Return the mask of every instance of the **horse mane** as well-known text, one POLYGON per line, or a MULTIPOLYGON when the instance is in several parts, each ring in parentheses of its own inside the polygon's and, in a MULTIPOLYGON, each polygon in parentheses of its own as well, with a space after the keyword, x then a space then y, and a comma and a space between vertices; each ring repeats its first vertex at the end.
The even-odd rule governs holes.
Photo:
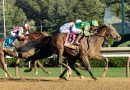
MULTIPOLYGON (((44 31, 42 32, 37 31, 35 32, 29 33, 32 34, 48 34, 48 33, 44 31)), ((29 35, 29 34, 28 33, 28 35, 29 35)))
POLYGON ((103 24, 98 27, 99 30, 105 27, 107 27, 107 25, 103 24))
POLYGON ((50 36, 45 36, 47 37, 42 37, 38 39, 34 40, 28 42, 22 46, 17 48, 16 49, 17 52, 21 52, 21 53, 31 50, 32 48, 36 48, 34 49, 41 47, 42 47, 49 44, 51 39, 54 37, 50 36))
POLYGON ((45 32, 39 32, 35 31, 37 32, 32 32, 32 33, 25 35, 28 36, 28 40, 33 40, 38 39, 45 36, 48 36, 48 33, 44 31, 45 32))

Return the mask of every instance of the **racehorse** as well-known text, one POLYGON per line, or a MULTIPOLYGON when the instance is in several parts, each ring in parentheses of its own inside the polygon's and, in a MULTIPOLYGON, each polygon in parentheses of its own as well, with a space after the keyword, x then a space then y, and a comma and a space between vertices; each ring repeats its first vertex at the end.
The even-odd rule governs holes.
MULTIPOLYGON (((15 52, 13 51, 9 51, 5 49, 2 49, 2 44, 4 40, 2 39, 0 39, 0 61, 4 70, 8 75, 10 78, 11 76, 11 75, 6 69, 4 60, 4 56, 8 55, 9 56, 13 57, 17 59, 16 61, 16 65, 15 69, 16 71, 15 72, 17 78, 18 76, 18 66, 20 59, 20 58, 24 58, 25 59, 31 55, 30 52, 20 53, 15 52)), ((32 41, 45 36, 47 36, 49 35, 45 32, 34 32, 27 35, 28 38, 24 40, 20 40, 19 43, 19 45, 15 47, 18 47, 24 44, 29 41, 32 41)), ((36 60, 35 63, 35 74, 38 74, 37 65, 38 64, 42 69, 42 70, 48 74, 50 73, 48 72, 47 72, 39 61, 40 60, 36 60)), ((29 70, 30 71, 32 68, 29 69, 29 70)), ((25 71, 27 71, 26 69, 25 71)))
MULTIPOLYGON (((105 37, 111 37, 117 41, 121 40, 121 37, 113 26, 109 24, 110 25, 104 25, 98 28, 96 33, 94 35, 87 37, 84 36, 80 41, 81 46, 76 46, 76 49, 72 49, 67 47, 64 47, 65 37, 66 39, 66 34, 60 33, 59 33, 54 36, 48 36, 40 39, 36 41, 30 42, 29 42, 23 46, 17 49, 18 52, 25 52, 33 48, 33 49, 40 50, 37 53, 27 59, 22 63, 19 65, 22 66, 26 63, 31 60, 35 60, 34 61, 37 59, 45 58, 52 55, 54 53, 56 53, 58 55, 62 55, 68 58, 68 64, 72 70, 74 70, 78 76, 81 76, 80 72, 78 72, 74 66, 74 62, 75 63, 77 59, 82 63, 87 71, 88 71, 92 78, 96 80, 96 78, 93 74, 90 68, 89 59, 94 58, 101 59, 105 61, 105 68, 103 74, 104 77, 108 68, 108 59, 102 56, 101 55, 100 51, 105 37)), ((61 79, 67 71, 68 69, 67 67, 60 76, 61 79)))

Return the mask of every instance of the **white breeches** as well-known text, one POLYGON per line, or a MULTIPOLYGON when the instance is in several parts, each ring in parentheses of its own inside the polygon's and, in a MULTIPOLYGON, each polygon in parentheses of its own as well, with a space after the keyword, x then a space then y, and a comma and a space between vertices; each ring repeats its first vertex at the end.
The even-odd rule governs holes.
POLYGON ((72 27, 72 32, 76 34, 80 34, 82 31, 82 30, 74 27, 73 29, 72 27))
POLYGON ((60 27, 60 32, 65 33, 70 33, 70 30, 66 28, 62 27, 60 27))
POLYGON ((15 37, 16 36, 16 32, 15 34, 12 30, 11 32, 11 36, 15 37))

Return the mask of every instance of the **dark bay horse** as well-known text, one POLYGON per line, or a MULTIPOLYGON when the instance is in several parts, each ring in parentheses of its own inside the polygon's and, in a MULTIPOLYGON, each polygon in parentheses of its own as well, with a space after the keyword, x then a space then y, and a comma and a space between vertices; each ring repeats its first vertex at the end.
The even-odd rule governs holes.
MULTIPOLYGON (((4 56, 8 55, 9 56, 13 57, 17 59, 16 62, 16 71, 15 72, 17 78, 18 76, 18 66, 17 65, 19 64, 20 58, 26 59, 27 58, 32 55, 33 52, 32 51, 21 53, 17 54, 19 53, 13 51, 9 51, 5 49, 2 49, 2 44, 4 40, 5 39, 1 39, 0 42, 0 61, 4 70, 8 75, 10 78, 11 76, 11 74, 7 71, 5 67, 4 56)), ((19 41, 18 40, 19 44, 17 47, 18 47, 26 43, 26 42, 36 40, 45 36, 47 36, 49 35, 45 32, 35 32, 31 33, 27 35, 28 39, 19 41)), ((49 72, 47 72, 39 61, 40 60, 36 60, 35 63, 35 72, 36 70, 35 74, 39 73, 38 72, 37 68, 37 64, 41 67, 43 71, 49 74, 49 72)), ((30 69, 32 69, 31 67, 30 69)))
MULTIPOLYGON (((42 59, 40 58, 45 58, 52 55, 54 53, 55 53, 59 56, 63 56, 62 55, 68 58, 68 64, 72 70, 74 70, 78 76, 81 76, 80 72, 78 72, 74 66, 75 61, 78 59, 80 60, 80 61, 84 66, 87 71, 88 71, 92 78, 96 80, 96 78, 93 74, 90 68, 89 59, 93 58, 102 59, 105 61, 105 68, 103 74, 103 76, 105 76, 107 68, 108 68, 108 59, 102 56, 101 55, 100 51, 103 43, 104 42, 104 38, 109 36, 118 41, 119 40, 121 40, 121 37, 113 26, 109 24, 108 26, 104 25, 98 28, 97 33, 94 34, 94 35, 87 37, 83 37, 80 41, 81 45, 80 46, 76 46, 76 49, 72 49, 67 47, 64 47, 65 37, 66 39, 66 34, 60 33, 59 33, 54 36, 49 36, 45 37, 33 42, 30 42, 21 47, 16 50, 19 52, 25 52, 33 48, 34 50, 34 48, 39 51, 38 52, 24 61, 25 62, 21 63, 21 66, 25 64, 27 62, 31 60, 42 59)), ((60 76, 61 79, 67 71, 68 69, 67 67, 60 76)), ((61 58, 63 57, 60 57, 60 60, 63 60, 61 58)), ((59 61, 61 62, 63 61, 59 61)))

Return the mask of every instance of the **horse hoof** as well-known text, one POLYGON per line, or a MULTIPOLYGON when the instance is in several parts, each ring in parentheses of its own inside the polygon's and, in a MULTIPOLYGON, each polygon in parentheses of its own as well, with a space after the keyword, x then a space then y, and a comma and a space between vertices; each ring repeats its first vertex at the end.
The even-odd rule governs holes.
POLYGON ((33 71, 29 69, 25 69, 24 72, 30 72, 33 71))
POLYGON ((38 74, 38 72, 35 72, 36 77, 38 74))
POLYGON ((98 79, 96 78, 92 78, 96 81, 98 79))
POLYGON ((80 79, 85 79, 85 77, 84 76, 80 76, 80 79))
POLYGON ((47 72, 48 76, 49 75, 53 74, 51 72, 47 72))
POLYGON ((63 80, 67 81, 67 78, 63 77, 61 79, 61 76, 59 80, 63 80))

